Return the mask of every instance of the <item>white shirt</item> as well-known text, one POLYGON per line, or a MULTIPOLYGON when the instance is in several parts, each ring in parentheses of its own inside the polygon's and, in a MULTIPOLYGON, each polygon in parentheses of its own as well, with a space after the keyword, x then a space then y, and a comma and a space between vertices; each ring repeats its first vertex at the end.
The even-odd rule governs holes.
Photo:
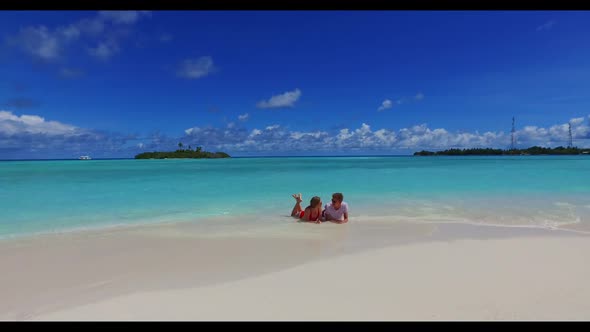
POLYGON ((348 213, 348 205, 346 202, 342 202, 340 208, 336 210, 332 205, 331 201, 330 203, 326 204, 325 207, 325 213, 330 215, 333 219, 339 220, 343 220, 344 218, 344 213, 348 213))

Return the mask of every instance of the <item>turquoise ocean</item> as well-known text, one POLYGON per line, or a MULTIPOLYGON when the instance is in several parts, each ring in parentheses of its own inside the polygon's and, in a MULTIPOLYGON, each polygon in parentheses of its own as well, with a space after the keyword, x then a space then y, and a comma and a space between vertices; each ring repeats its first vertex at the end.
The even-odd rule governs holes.
POLYGON ((237 222, 241 228, 294 223, 289 214, 295 202, 290 194, 302 192, 306 205, 314 194, 329 202, 332 192, 342 192, 349 206, 351 223, 366 223, 383 224, 402 222, 434 223, 445 222, 522 227, 557 228, 590 232, 590 156, 440 157, 393 156, 389 157, 315 157, 239 158, 207 160, 108 160, 0 161, 0 238, 118 226, 174 222, 213 223, 221 217, 226 228, 237 222))

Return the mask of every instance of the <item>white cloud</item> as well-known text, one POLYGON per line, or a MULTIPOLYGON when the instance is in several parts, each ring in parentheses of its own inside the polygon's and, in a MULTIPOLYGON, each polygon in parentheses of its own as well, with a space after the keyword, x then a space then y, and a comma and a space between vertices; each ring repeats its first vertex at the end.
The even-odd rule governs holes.
POLYGON ((526 140, 531 140, 536 141, 545 140, 548 136, 549 132, 548 130, 544 128, 540 128, 536 126, 524 126, 523 129, 519 130, 515 132, 515 136, 517 139, 526 140))
POLYGON ((396 145, 400 148, 415 149, 435 149, 458 148, 484 147, 498 147, 503 145, 503 134, 488 132, 483 134, 458 132, 454 133, 448 131, 443 128, 432 129, 428 128, 426 124, 421 125, 408 128, 404 128, 399 131, 399 140, 396 145))
POLYGON ((204 56, 196 59, 187 59, 182 62, 177 72, 177 76, 189 79, 197 79, 206 76, 215 70, 213 62, 212 57, 208 56, 204 56))
POLYGON ((379 129, 381 130, 377 130, 374 134, 378 141, 382 143, 384 145, 392 145, 397 139, 395 132, 385 129, 379 129))
POLYGON ((261 130, 257 129, 253 129, 250 135, 248 136, 251 138, 261 134, 262 133, 261 130))
POLYGON ((76 26, 74 25, 70 25, 70 26, 58 28, 57 32, 60 35, 66 40, 74 40, 80 37, 81 33, 80 29, 76 26))
POLYGON ((203 128, 199 127, 195 127, 185 130, 186 136, 182 138, 182 142, 186 144, 197 145, 205 147, 212 146, 216 148, 222 147, 228 144, 234 145, 244 141, 248 136, 247 130, 233 125, 231 126, 227 126, 223 128, 207 127, 203 128))
POLYGON ((552 137, 562 137, 564 138, 568 136, 568 124, 562 124, 558 125, 555 125, 550 127, 549 130, 549 135, 552 137))
POLYGON ((74 45, 84 37, 91 38, 99 38, 102 34, 107 34, 110 41, 99 43, 97 47, 93 48, 90 54, 106 59, 118 50, 119 40, 124 33, 113 25, 125 24, 128 26, 135 23, 142 17, 151 16, 150 12, 136 11, 126 11, 118 12, 100 12, 94 17, 81 19, 71 24, 56 27, 52 29, 44 25, 22 27, 16 35, 8 38, 9 44, 20 49, 23 52, 35 59, 50 62, 54 62, 64 58, 67 49, 74 45))
POLYGON ((102 60, 107 60, 115 54, 120 51, 118 44, 113 40, 99 42, 97 46, 93 48, 88 49, 89 54, 93 56, 102 60))
POLYGON ((536 28, 537 31, 550 30, 556 23, 556 21, 552 20, 549 21, 541 25, 536 28))
POLYGON ((129 11, 99 11, 99 17, 105 20, 109 20, 116 24, 132 24, 139 20, 139 18, 144 16, 148 17, 152 16, 150 11, 129 11))
MULTIPOLYGON (((567 122, 562 124, 554 125, 548 128, 544 128, 533 126, 525 126, 523 129, 516 132, 517 141, 523 145, 533 145, 531 144, 559 146, 560 145, 565 146, 568 144, 569 136, 569 126, 567 122)), ((586 146, 590 145, 590 124, 584 124, 584 117, 570 119, 569 124, 571 124, 572 136, 574 140, 574 145, 579 146, 586 146)))
POLYGON ((45 158, 75 158, 82 154, 89 154, 95 157, 126 157, 133 156, 138 150, 137 142, 131 143, 139 138, 134 135, 107 132, 82 128, 56 121, 48 120, 40 116, 27 114, 18 115, 10 111, 0 109, 0 159, 45 158))
POLYGON ((45 121, 45 119, 36 115, 23 115, 19 116, 15 115, 10 111, 1 110, 0 113, 0 134, 9 135, 17 135, 25 133, 28 134, 40 134, 55 135, 70 134, 74 133, 77 129, 76 127, 55 121, 45 121))
POLYGON ((380 107, 379 106, 378 111, 382 111, 388 109, 392 107, 393 103, 390 99, 385 99, 382 103, 380 107))
POLYGON ((322 136, 326 136, 329 134, 326 132, 321 131, 309 132, 301 132, 295 131, 297 132, 291 132, 290 134, 290 138, 297 140, 299 140, 307 138, 314 139, 318 139, 322 137, 322 136))
POLYGON ((9 38, 9 42, 14 45, 17 45, 24 52, 30 54, 33 58, 46 61, 53 61, 59 59, 61 56, 66 39, 55 31, 52 31, 45 26, 41 25, 36 27, 30 26, 21 29, 17 36, 9 38))
POLYGON ((81 34, 89 35, 92 36, 96 36, 100 34, 104 31, 105 27, 105 22, 99 17, 95 17, 91 18, 84 18, 73 24, 80 30, 81 34))
POLYGON ((380 112, 391 108, 395 105, 393 104, 401 105, 409 101, 415 100, 416 101, 420 101, 424 99, 424 94, 422 93, 417 93, 414 97, 410 98, 403 97, 397 100, 385 99, 382 103, 377 110, 380 112))
POLYGON ((371 130, 369 125, 364 123, 363 122, 360 128, 355 130, 355 133, 359 135, 363 135, 363 136, 368 134, 371 133, 371 130))
MULTIPOLYGON (((231 153, 242 152, 278 153, 283 152, 307 151, 311 153, 331 153, 335 152, 342 153, 359 150, 372 151, 405 151, 412 152, 424 149, 429 150, 437 150, 453 148, 468 148, 487 147, 505 149, 510 147, 510 133, 489 131, 482 133, 478 131, 470 132, 455 132, 442 128, 430 128, 426 123, 396 130, 385 128, 373 129, 369 123, 363 123, 357 128, 344 128, 332 134, 325 131, 289 131, 276 124, 267 126, 263 129, 254 129, 249 132, 236 126, 230 130, 222 128, 212 128, 206 132, 192 133, 191 138, 212 149, 227 151, 231 153)), ((517 147, 529 147, 534 145, 545 146, 565 146, 567 142, 567 123, 555 125, 545 128, 534 126, 525 126, 516 132, 517 147)), ((580 122, 580 118, 572 119, 572 132, 575 145, 581 147, 590 147, 590 126, 580 122)))
MULTIPOLYGON (((442 128, 431 128, 426 124, 410 126, 398 130, 387 128, 374 128, 368 123, 362 123, 359 127, 344 128, 334 132, 318 130, 290 130, 277 124, 270 124, 260 128, 248 129, 241 127, 239 122, 233 122, 221 127, 195 127, 186 129, 183 137, 176 138, 155 134, 150 138, 137 138, 132 135, 109 134, 82 128, 56 121, 50 121, 38 115, 26 114, 18 115, 10 111, 0 111, 0 153, 5 159, 9 150, 29 151, 33 148, 45 151, 52 149, 67 156, 73 156, 85 149, 91 154, 95 151, 101 151, 107 156, 117 153, 130 156, 141 151, 174 149, 179 140, 186 145, 201 146, 208 151, 225 151, 231 154, 242 152, 271 154, 276 153, 302 152, 312 154, 346 153, 351 151, 408 152, 454 148, 488 147, 507 149, 510 145, 510 133, 488 131, 484 133, 452 131, 442 128)), ((568 122, 545 127, 527 125, 516 131, 517 147, 568 145, 568 122)), ((586 116, 570 119, 574 144, 579 147, 590 147, 590 124, 584 122, 586 116)))
POLYGON ((256 106, 263 109, 270 108, 275 108, 294 107, 295 102, 301 97, 301 91, 298 89, 294 89, 296 90, 286 92, 282 94, 273 96, 268 100, 259 101, 256 106))
POLYGON ((348 128, 343 128, 345 129, 341 129, 336 137, 336 140, 339 142, 345 141, 346 140, 353 136, 354 134, 350 132, 348 128))
POLYGON ((239 121, 247 121, 249 119, 249 115, 250 114, 246 113, 242 115, 239 115, 238 117, 239 121))

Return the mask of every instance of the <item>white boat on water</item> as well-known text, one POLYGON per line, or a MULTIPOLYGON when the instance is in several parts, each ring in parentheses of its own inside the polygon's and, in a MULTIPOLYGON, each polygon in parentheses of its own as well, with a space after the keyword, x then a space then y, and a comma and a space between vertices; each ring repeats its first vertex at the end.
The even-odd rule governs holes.
POLYGON ((85 156, 81 156, 77 159, 82 160, 91 160, 91 157, 86 155, 85 156))

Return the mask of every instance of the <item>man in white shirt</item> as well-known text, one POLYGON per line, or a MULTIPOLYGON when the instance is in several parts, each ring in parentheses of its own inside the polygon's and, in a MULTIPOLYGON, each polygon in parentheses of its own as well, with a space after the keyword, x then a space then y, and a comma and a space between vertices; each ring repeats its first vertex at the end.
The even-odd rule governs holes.
POLYGON ((325 205, 325 209, 322 213, 325 219, 325 221, 329 221, 340 224, 348 222, 348 204, 345 202, 343 202, 343 193, 333 193, 331 202, 325 205))

